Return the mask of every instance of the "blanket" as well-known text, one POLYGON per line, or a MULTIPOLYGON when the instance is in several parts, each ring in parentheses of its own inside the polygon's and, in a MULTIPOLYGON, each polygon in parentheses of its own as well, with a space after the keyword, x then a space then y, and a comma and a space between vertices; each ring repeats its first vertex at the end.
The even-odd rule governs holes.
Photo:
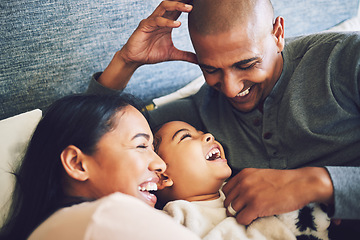
POLYGON ((201 238, 207 240, 276 240, 290 240, 294 239, 303 240, 328 240, 328 228, 330 224, 330 220, 327 215, 318 204, 310 204, 301 209, 288 213, 269 217, 259 218, 252 222, 249 226, 239 225, 234 217, 226 217, 226 210, 223 205, 224 198, 223 193, 218 199, 209 201, 197 201, 191 202, 183 200, 178 200, 170 202, 163 209, 166 213, 173 217, 175 221, 185 226, 195 233, 201 238))

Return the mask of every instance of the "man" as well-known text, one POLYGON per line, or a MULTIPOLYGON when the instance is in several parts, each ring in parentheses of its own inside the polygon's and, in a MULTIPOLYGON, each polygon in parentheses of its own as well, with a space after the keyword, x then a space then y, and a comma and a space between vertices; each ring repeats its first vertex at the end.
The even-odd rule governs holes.
POLYGON ((281 16, 274 19, 271 3, 267 0, 196 0, 193 7, 176 1, 163 1, 150 17, 140 23, 138 28, 120 51, 116 53, 112 61, 102 74, 95 74, 88 92, 106 93, 119 92, 108 88, 120 90, 124 89, 135 70, 143 64, 174 60, 182 60, 199 64, 207 82, 196 95, 167 105, 150 113, 156 124, 174 120, 181 120, 212 133, 224 146, 233 171, 238 173, 224 187, 226 198, 225 204, 230 214, 235 214, 238 223, 247 224, 257 218, 292 211, 313 201, 328 204, 330 216, 343 219, 360 219, 360 207, 356 199, 360 198, 359 180, 360 176, 360 134, 359 60, 360 36, 355 34, 338 34, 316 35, 297 39, 285 46, 284 36, 284 20, 281 16), (176 19, 181 12, 189 12, 189 30, 196 54, 180 51, 172 45, 171 30, 181 25, 176 19), (353 166, 349 167, 327 167, 323 166, 353 166))

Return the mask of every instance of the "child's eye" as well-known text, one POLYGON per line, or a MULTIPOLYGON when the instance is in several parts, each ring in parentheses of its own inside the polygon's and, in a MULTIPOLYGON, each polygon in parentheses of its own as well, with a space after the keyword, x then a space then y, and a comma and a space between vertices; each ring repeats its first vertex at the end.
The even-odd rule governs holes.
POLYGON ((187 133, 186 133, 183 135, 182 136, 180 140, 181 141, 188 137, 192 138, 190 137, 192 137, 191 134, 187 133))

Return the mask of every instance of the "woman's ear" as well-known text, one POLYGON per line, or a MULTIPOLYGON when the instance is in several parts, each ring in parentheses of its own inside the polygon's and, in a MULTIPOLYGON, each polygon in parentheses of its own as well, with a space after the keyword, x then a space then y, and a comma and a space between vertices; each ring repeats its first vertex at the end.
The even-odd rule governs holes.
POLYGON ((169 187, 173 185, 173 181, 167 174, 163 173, 159 174, 159 176, 160 179, 158 185, 158 190, 161 190, 167 187, 169 187))
POLYGON ((85 156, 80 149, 73 145, 69 145, 69 146, 65 148, 62 152, 60 156, 62 164, 65 170, 70 177, 76 180, 81 181, 86 181, 88 178, 88 172, 86 168, 84 165, 85 156))
POLYGON ((278 16, 275 20, 273 26, 273 34, 276 40, 276 42, 278 49, 278 53, 282 52, 282 49, 283 51, 285 45, 284 30, 284 18, 280 16, 278 16))

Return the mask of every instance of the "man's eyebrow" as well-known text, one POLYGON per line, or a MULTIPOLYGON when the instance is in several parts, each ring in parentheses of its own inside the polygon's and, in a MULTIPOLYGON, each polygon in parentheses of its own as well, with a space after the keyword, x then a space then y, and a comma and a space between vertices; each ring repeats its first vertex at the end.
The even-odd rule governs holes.
MULTIPOLYGON (((260 58, 258 57, 252 57, 252 58, 241 60, 237 62, 236 62, 232 65, 235 66, 243 65, 256 60, 260 58)), ((198 64, 201 68, 212 69, 216 69, 216 67, 200 63, 198 64)))
POLYGON ((211 69, 217 69, 215 67, 208 65, 199 63, 198 65, 202 68, 211 69))
POLYGON ((184 131, 190 131, 188 129, 185 128, 181 129, 175 132, 172 138, 173 141, 176 136, 177 135, 181 132, 184 131))
POLYGON ((150 139, 150 135, 145 133, 138 133, 130 140, 134 140, 136 138, 143 137, 147 139, 145 140, 149 140, 150 139))
POLYGON ((258 57, 253 57, 251 58, 242 60, 237 62, 232 65, 235 66, 243 65, 256 60, 260 58, 258 57))

